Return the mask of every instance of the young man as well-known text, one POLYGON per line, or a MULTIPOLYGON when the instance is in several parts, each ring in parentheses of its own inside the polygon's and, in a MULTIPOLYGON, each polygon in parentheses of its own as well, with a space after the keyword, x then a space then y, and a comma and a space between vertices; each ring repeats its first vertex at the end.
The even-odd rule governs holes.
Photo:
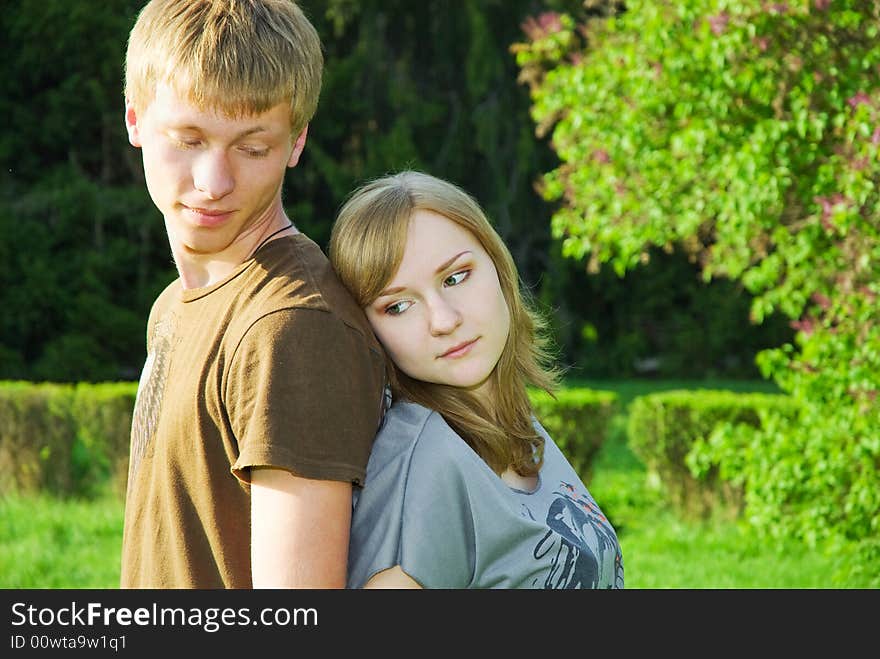
POLYGON ((130 35, 126 60, 125 119, 130 143, 142 151, 147 188, 164 221, 179 276, 155 300, 147 325, 147 358, 140 381, 133 423, 122 557, 122 588, 344 587, 353 484, 361 486, 372 441, 380 419, 384 378, 382 353, 360 309, 339 282, 317 244, 298 231, 285 213, 280 194, 285 172, 298 163, 319 95, 323 61, 320 41, 312 25, 291 0, 152 0, 143 8, 130 35))

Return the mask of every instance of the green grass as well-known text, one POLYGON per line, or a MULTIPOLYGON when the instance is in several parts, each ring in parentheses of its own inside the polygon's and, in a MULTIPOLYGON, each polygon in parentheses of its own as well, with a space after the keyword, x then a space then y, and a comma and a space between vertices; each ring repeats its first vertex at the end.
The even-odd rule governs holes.
MULTIPOLYGON (((870 588, 872 576, 852 569, 844 578, 845 555, 827 553, 796 542, 763 541, 732 521, 686 522, 676 518, 664 508, 658 491, 648 483, 644 466, 628 448, 625 435, 626 421, 623 410, 612 422, 611 435, 600 452, 588 488, 617 529, 624 556, 626 588, 635 589, 717 588, 721 589, 778 588, 870 588)), ((93 501, 61 500, 49 496, 0 498, 0 588, 118 588, 124 504, 116 497, 106 495, 93 501)), ((636 395, 667 389, 709 388, 742 391, 775 391, 768 383, 712 381, 665 381, 578 381, 581 386, 617 391, 624 406, 636 395)))
POLYGON ((0 499, 0 588, 117 588, 119 583, 123 513, 123 504, 118 497, 104 496, 93 501, 67 500, 42 495, 38 496, 7 496, 0 499))
POLYGON ((846 555, 808 546, 796 541, 763 540, 741 523, 728 520, 682 521, 665 509, 659 490, 649 483, 644 466, 627 446, 625 408, 635 396, 670 389, 724 389, 741 392, 778 392, 774 383, 741 381, 635 381, 581 380, 567 384, 618 392, 622 410, 612 421, 610 436, 598 455, 587 487, 617 529, 624 559, 626 588, 640 589, 715 588, 721 589, 826 588, 873 588, 872 576, 856 570, 847 572, 846 555))

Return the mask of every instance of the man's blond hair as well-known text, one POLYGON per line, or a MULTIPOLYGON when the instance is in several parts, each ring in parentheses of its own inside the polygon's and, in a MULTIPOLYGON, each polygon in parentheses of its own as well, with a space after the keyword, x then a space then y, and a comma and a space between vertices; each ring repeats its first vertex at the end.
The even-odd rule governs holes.
POLYGON ((292 135, 297 135, 314 116, 320 93, 323 59, 320 37, 299 7, 291 0, 151 0, 141 11, 130 34, 126 56, 125 95, 137 112, 144 112, 154 97, 157 85, 167 83, 182 97, 197 107, 217 111, 232 117, 259 114, 281 103, 290 103, 292 135))

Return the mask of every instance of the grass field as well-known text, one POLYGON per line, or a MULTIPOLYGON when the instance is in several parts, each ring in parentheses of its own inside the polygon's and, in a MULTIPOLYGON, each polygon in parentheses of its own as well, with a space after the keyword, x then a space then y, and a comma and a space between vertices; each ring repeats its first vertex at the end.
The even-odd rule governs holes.
MULTIPOLYGON (((745 391, 774 391, 768 383, 665 381, 577 381, 584 386, 617 391, 624 405, 624 411, 614 420, 611 436, 599 455, 589 489, 617 529, 624 556, 626 588, 641 589, 720 588, 857 588, 870 587, 856 578, 834 579, 841 568, 841 558, 797 543, 765 543, 730 521, 684 522, 665 511, 657 495, 646 483, 644 467, 627 447, 625 437, 625 405, 636 395, 666 389, 699 387, 745 391)), ((64 501, 46 497, 7 497, 0 500, 0 588, 117 588, 119 579, 123 502, 107 495, 94 501, 64 501)))

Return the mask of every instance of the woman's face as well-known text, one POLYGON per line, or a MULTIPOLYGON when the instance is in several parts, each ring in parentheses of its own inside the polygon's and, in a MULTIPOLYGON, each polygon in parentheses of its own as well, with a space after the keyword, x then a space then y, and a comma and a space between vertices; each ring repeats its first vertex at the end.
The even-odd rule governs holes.
POLYGON ((473 234, 440 214, 418 209, 411 217, 403 259, 397 271, 376 300, 366 308, 366 314, 378 338, 399 369, 413 379, 470 389, 483 396, 490 395, 487 382, 502 353, 510 328, 510 314, 502 292, 494 263, 473 234))

